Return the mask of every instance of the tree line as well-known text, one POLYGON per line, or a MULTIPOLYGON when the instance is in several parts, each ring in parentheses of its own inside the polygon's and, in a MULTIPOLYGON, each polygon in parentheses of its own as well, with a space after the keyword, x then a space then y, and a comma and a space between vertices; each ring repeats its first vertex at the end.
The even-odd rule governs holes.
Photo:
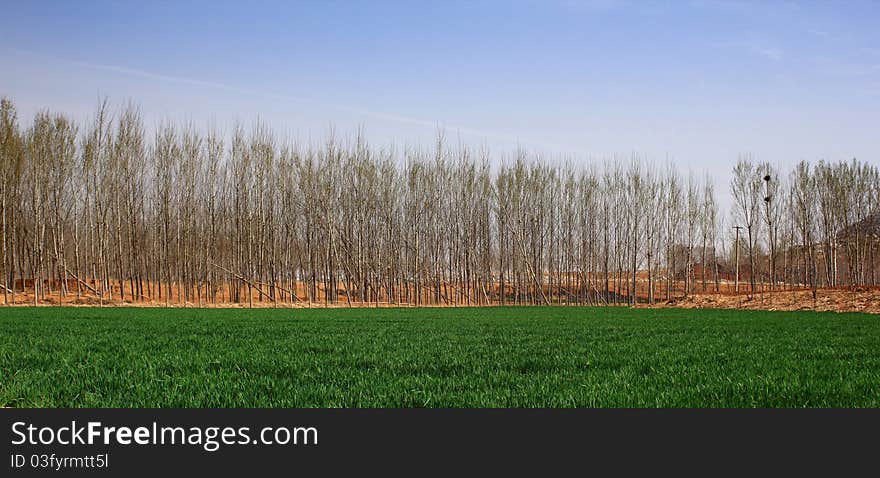
POLYGON ((0 161, 2 216, 2 283, 4 303, 80 302, 102 304, 128 302, 200 306, 227 302, 251 305, 371 305, 607 304, 668 301, 696 292, 764 291, 877 284, 880 219, 880 175, 876 166, 858 160, 801 162, 788 172, 744 154, 735 161, 730 189, 733 204, 721 212, 711 178, 635 157, 598 163, 554 162, 521 150, 505 158, 493 158, 487 150, 451 144, 440 132, 431 148, 376 148, 369 145, 362 132, 340 139, 332 130, 321 145, 282 141, 266 124, 237 125, 228 133, 165 121, 148 134, 138 107, 131 103, 115 110, 104 100, 88 122, 80 125, 64 114, 41 110, 28 125, 21 125, 12 101, 0 101, 0 161))

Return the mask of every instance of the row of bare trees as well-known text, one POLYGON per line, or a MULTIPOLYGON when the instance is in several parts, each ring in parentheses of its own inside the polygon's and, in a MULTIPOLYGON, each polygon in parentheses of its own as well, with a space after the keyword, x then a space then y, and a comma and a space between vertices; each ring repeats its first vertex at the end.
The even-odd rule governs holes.
POLYGON ((813 164, 801 160, 786 176, 768 162, 757 162, 749 155, 737 160, 731 185, 734 202, 732 217, 744 233, 737 248, 746 254, 750 291, 800 286, 809 288, 870 285, 878 285, 880 241, 880 173, 876 166, 855 160, 831 163, 823 161, 813 164))
POLYGON ((636 157, 596 164, 555 163, 524 152, 494 160, 487 151, 450 146, 441 133, 430 149, 371 148, 361 133, 340 140, 332 131, 322 145, 303 145, 280 140, 264 123, 223 134, 189 125, 161 124, 148 134, 137 107, 129 104, 114 112, 104 101, 88 124, 78 125, 66 115, 40 111, 28 126, 20 126, 13 103, 5 98, 0 106, 0 174, 2 178, 2 282, 4 303, 80 302, 89 303, 145 302, 168 305, 229 303, 357 305, 598 304, 665 301, 697 291, 746 290, 877 284, 879 180, 877 167, 859 161, 802 163, 786 174, 744 155, 733 168, 731 214, 720 212, 711 178, 680 173, 672 164, 657 166, 636 157))

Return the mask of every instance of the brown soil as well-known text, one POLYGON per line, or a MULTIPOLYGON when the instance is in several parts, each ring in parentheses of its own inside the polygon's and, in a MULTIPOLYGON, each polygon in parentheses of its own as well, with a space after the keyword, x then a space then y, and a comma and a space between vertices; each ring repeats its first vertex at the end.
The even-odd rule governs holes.
MULTIPOLYGON (((809 289, 748 293, 734 293, 732 284, 725 282, 721 283, 721 292, 696 292, 687 297, 666 301, 660 300, 654 305, 641 304, 636 307, 714 308, 720 309, 805 310, 848 312, 859 312, 880 314, 880 287, 834 288, 818 289, 815 294, 809 289)), ((119 291, 118 286, 114 290, 114 300, 102 300, 85 290, 78 298, 75 292, 70 292, 63 298, 56 292, 39 301, 37 305, 92 306, 106 305, 111 306, 156 307, 166 306, 166 300, 148 300, 144 298, 133 301, 131 291, 126 287, 126 300, 118 301, 119 291)), ((338 303, 325 305, 320 288, 318 299, 310 304, 305 300, 307 296, 304 284, 299 283, 297 287, 298 300, 292 302, 288 293, 284 301, 273 302, 254 292, 253 306, 266 308, 277 307, 295 308, 314 307, 350 307, 343 294, 338 303)), ((174 287, 167 307, 246 308, 250 305, 244 294, 244 301, 236 303, 229 299, 227 289, 221 288, 216 304, 204 298, 200 301, 193 297, 182 301, 178 288, 174 287)), ((384 307, 411 306, 413 304, 381 302, 363 302, 352 300, 350 305, 354 307, 384 307)), ((23 293, 17 290, 13 305, 33 305, 33 289, 23 293)), ((639 300, 647 300, 647 281, 639 280, 639 300)), ((456 304, 443 302, 439 304, 421 305, 430 307, 467 306, 460 302, 456 304)), ((676 294, 682 294, 683 284, 676 283, 676 294)), ((548 286, 545 290, 555 304, 556 300, 548 286)), ((662 285, 656 284, 655 290, 658 295, 662 292, 662 285)), ((73 291, 77 287, 74 282, 67 286, 73 291)), ((0 306, 4 298, 0 293, 0 306)))
POLYGON ((812 290, 777 291, 752 294, 727 294, 701 293, 654 306, 656 307, 699 308, 747 309, 780 310, 790 311, 801 310, 832 311, 839 312, 858 312, 880 314, 880 287, 857 287, 855 288, 830 288, 818 289, 814 295, 812 290))

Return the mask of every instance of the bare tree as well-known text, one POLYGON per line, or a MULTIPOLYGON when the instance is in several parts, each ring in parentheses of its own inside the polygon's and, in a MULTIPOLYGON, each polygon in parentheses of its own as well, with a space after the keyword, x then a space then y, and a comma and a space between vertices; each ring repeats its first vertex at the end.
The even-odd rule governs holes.
POLYGON ((757 170, 754 162, 750 156, 742 156, 737 161, 733 171, 733 178, 731 184, 731 192, 734 200, 733 219, 735 223, 745 228, 747 233, 747 244, 749 260, 750 289, 753 294, 756 288, 756 260, 758 236, 760 231, 759 210, 762 198, 761 193, 762 179, 757 170))

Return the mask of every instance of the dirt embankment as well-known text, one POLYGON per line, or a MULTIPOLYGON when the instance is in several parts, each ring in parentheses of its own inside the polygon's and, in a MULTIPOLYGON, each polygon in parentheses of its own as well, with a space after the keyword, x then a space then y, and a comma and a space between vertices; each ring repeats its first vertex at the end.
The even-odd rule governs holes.
POLYGON ((872 313, 880 314, 880 287, 858 287, 854 288, 825 288, 814 291, 809 290, 778 291, 749 294, 745 293, 736 295, 702 293, 657 305, 661 307, 694 308, 753 309, 768 310, 805 310, 872 313))
MULTIPOLYGON (((639 307, 661 307, 723 309, 807 310, 846 312, 859 312, 880 314, 880 287, 824 288, 813 291, 809 289, 766 291, 734 293, 731 284, 721 283, 720 293, 700 291, 668 301, 659 300, 653 305, 647 305, 647 281, 639 287, 639 307)), ((486 305, 484 300, 469 303, 461 300, 432 303, 424 298, 418 305, 404 301, 390 302, 386 300, 362 302, 353 298, 350 302, 342 295, 338 302, 325 303, 323 290, 319 288, 317 299, 309 302, 305 284, 296 284, 297 299, 292 299, 290 295, 282 295, 281 300, 273 301, 254 292, 251 302, 245 293, 238 302, 232 300, 228 287, 222 287, 211 300, 204 289, 198 291, 195 297, 186 295, 177 286, 173 287, 167 300, 134 295, 125 283, 125 300, 120 300, 120 288, 114 288, 113 293, 102 300, 94 294, 84 291, 78 295, 72 292, 63 297, 56 290, 37 302, 38 305, 91 306, 180 307, 208 307, 212 308, 283 307, 433 307, 486 305)), ((17 292, 13 298, 12 294, 6 295, 11 304, 24 306, 34 305, 33 289, 23 292, 17 292)), ((544 289, 554 304, 566 305, 567 296, 556 297, 552 295, 555 289, 548 287, 544 289)), ((491 296, 491 305, 500 305, 497 288, 491 296)), ((682 294, 684 289, 683 283, 676 283, 674 294, 682 294)), ((0 294, 0 306, 5 305, 3 294, 0 294)), ((628 302, 627 297, 621 296, 621 305, 628 302)), ((153 283, 151 290, 155 293, 158 287, 153 283)), ((510 289, 508 297, 513 295, 510 289)))

